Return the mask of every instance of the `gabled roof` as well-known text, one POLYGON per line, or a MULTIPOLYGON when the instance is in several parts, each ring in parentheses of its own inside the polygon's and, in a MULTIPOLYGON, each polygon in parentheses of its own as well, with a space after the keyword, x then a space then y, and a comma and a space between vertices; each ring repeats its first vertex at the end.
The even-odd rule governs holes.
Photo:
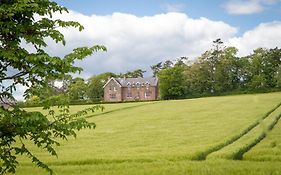
POLYGON ((112 80, 116 82, 121 88, 123 86, 115 79, 117 78, 111 77, 106 83, 103 87, 103 88, 112 80))
POLYGON ((120 87, 124 87, 133 86, 139 83, 141 85, 157 86, 158 82, 158 79, 155 77, 152 77, 148 78, 113 78, 109 79, 105 85, 102 87, 105 87, 112 79, 116 81, 120 86, 120 87))
POLYGON ((158 82, 158 79, 154 77, 150 77, 152 78, 116 78, 116 80, 120 83, 122 87, 127 87, 129 85, 136 85, 138 83, 141 85, 147 85, 147 84, 151 86, 157 86, 158 82))

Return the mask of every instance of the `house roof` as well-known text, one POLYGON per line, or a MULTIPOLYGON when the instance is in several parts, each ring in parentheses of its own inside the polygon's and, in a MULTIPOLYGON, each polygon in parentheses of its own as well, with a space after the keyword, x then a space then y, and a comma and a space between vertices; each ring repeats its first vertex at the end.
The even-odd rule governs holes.
POLYGON ((116 80, 120 83, 122 87, 127 87, 129 85, 134 85, 138 83, 141 85, 144 85, 149 84, 151 86, 157 86, 158 82, 158 79, 154 77, 150 77, 152 78, 116 78, 116 80))
POLYGON ((123 86, 115 79, 117 78, 111 77, 105 84, 103 87, 103 88, 112 80, 116 82, 121 88, 123 86))
POLYGON ((144 78, 112 78, 114 77, 110 78, 107 82, 103 87, 105 87, 112 79, 121 87, 128 87, 128 85, 132 85, 131 86, 135 85, 139 83, 141 85, 146 85, 148 84, 150 86, 157 86, 158 82, 158 79, 156 77, 144 78))

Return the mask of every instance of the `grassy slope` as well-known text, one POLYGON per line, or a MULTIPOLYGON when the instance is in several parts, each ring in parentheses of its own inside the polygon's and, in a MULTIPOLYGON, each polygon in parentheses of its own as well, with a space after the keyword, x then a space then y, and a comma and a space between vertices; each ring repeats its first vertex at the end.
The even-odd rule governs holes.
POLYGON ((281 122, 279 122, 273 129, 272 131, 268 133, 268 136, 252 149, 248 152, 245 154, 243 158, 246 160, 268 161, 281 161, 281 122))
POLYGON ((213 158, 211 159, 217 158, 236 159, 241 155, 238 154, 242 152, 243 155, 244 151, 242 150, 246 149, 245 147, 255 143, 260 136, 264 133, 267 132, 268 127, 274 122, 275 122, 276 118, 279 118, 279 116, 281 113, 281 107, 279 107, 269 115, 268 116, 268 117, 263 120, 259 121, 259 124, 246 134, 233 143, 209 155, 208 158, 213 158))
MULTIPOLYGON (((100 113, 106 114, 104 113, 112 112, 125 109, 133 108, 139 106, 140 106, 144 105, 149 104, 154 102, 140 102, 136 103, 119 103, 105 104, 101 106, 105 107, 104 111, 101 111, 99 110, 92 114, 88 114, 88 116, 94 116, 102 114, 100 113)), ((96 105, 74 105, 70 107, 70 112, 74 113, 84 109, 89 108, 94 106, 96 105)), ((27 111, 41 111, 46 114, 49 113, 45 110, 41 110, 43 109, 40 107, 36 107, 32 108, 26 108, 27 111)), ((56 108, 53 109, 57 112, 58 112, 58 109, 56 108)))
MULTIPOLYGON (((132 162, 117 163, 105 164, 93 164, 79 165, 57 166, 52 166, 57 175, 113 175, 280 175, 281 169, 280 162, 260 162, 238 161, 231 161, 225 160, 223 161, 177 161, 173 162, 167 161, 145 162, 144 163, 132 162)), ((18 169, 17 175, 23 175, 38 174, 42 175, 47 174, 45 171, 40 169, 33 166, 23 166, 18 169)))
MULTIPOLYGON (((51 164, 60 172, 65 172, 67 175, 68 169, 82 168, 83 175, 89 173, 87 168, 91 167, 96 170, 101 174, 105 173, 103 169, 110 169, 110 171, 122 171, 118 168, 128 167, 127 174, 144 169, 146 173, 153 171, 157 174, 164 174, 165 167, 170 168, 179 173, 186 169, 199 174, 208 170, 215 172, 214 168, 218 167, 223 172, 227 169, 232 172, 232 162, 226 161, 222 163, 226 166, 220 167, 214 162, 206 161, 198 163, 187 161, 178 161, 176 160, 189 159, 199 151, 203 151, 213 146, 224 142, 238 133, 242 131, 281 101, 281 93, 273 93, 271 94, 248 95, 221 97, 204 98, 189 100, 169 101, 165 101, 150 103, 131 108, 126 108, 131 103, 105 106, 110 110, 116 110, 116 106, 125 109, 102 115, 96 116, 88 119, 97 123, 97 129, 93 130, 86 130, 79 132, 77 139, 70 139, 69 142, 63 142, 62 146, 58 148, 59 159, 53 158, 33 148, 41 158, 51 164), (202 170, 195 168, 202 166, 202 170), (67 168, 59 165, 68 165, 67 168), (81 167, 76 165, 86 165, 81 167)), ((237 164, 242 172, 244 166, 250 169, 244 169, 246 172, 258 167, 257 163, 248 162, 249 167, 241 162, 237 164)), ((31 167, 27 160, 22 159, 23 165, 20 174, 30 171, 31 167)), ((270 168, 271 172, 280 170, 275 164, 268 163, 261 173, 270 168)))

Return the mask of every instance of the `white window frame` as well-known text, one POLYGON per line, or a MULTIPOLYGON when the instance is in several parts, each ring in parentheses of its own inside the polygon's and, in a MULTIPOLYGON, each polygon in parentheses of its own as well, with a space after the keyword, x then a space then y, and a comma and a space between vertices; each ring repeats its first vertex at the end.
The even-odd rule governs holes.
POLYGON ((145 95, 144 93, 145 97, 146 98, 150 98, 151 96, 151 92, 149 91, 145 91, 145 95), (148 94, 150 95, 147 95, 148 94))
POLYGON ((140 89, 141 85, 138 81, 136 84, 137 89, 140 89))
POLYGON ((132 98, 132 93, 133 92, 129 91, 127 93, 127 98, 132 98), (129 95, 130 93, 130 97, 129 95))

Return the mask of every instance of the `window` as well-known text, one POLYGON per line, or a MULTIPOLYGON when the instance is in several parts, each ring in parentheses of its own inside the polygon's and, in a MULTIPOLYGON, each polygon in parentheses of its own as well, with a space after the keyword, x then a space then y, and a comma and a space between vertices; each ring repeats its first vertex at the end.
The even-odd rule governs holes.
POLYGON ((151 92, 150 91, 146 91, 145 94, 145 98, 149 98, 151 96, 151 92))
POLYGON ((127 93, 127 98, 132 98, 132 93, 130 92, 127 93))
POLYGON ((150 83, 148 82, 144 83, 146 84, 146 89, 149 89, 150 83))
POLYGON ((138 82, 136 83, 137 89, 139 89, 141 84, 138 82))
POLYGON ((110 98, 113 99, 117 98, 116 97, 116 94, 110 94, 110 98))
POLYGON ((117 91, 117 88, 115 87, 112 88, 114 89, 112 90, 117 91))

